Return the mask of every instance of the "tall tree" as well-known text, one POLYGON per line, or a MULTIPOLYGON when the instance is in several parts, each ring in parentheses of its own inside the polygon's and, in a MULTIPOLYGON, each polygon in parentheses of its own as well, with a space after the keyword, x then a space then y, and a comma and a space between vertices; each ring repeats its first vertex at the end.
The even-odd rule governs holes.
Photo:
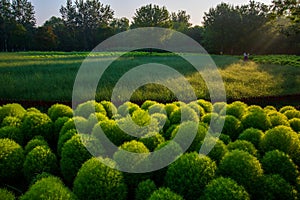
POLYGON ((117 18, 113 19, 111 23, 110 22, 110 27, 112 28, 114 33, 119 33, 125 31, 129 29, 129 19, 125 18, 127 17, 123 17, 121 18, 117 18))
POLYGON ((159 27, 170 28, 171 26, 170 14, 166 8, 167 7, 160 7, 157 5, 148 4, 150 5, 142 6, 141 8, 137 9, 134 15, 133 20, 131 27, 133 28, 142 27, 159 27))
POLYGON ((187 12, 183 10, 179 10, 176 14, 174 11, 171 15, 172 27, 175 30, 183 32, 187 31, 192 25, 190 22, 191 16, 186 13, 187 12))
POLYGON ((1 0, 0 3, 0 39, 1 47, 2 51, 7 51, 8 49, 8 41, 10 25, 12 20, 11 5, 9 0, 1 0))

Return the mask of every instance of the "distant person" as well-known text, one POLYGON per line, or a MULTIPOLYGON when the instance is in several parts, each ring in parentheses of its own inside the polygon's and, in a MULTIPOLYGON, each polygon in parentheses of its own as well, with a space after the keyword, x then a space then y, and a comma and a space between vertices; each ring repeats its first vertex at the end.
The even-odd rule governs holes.
POLYGON ((249 54, 245 52, 244 55, 244 60, 245 62, 248 61, 249 57, 249 54))

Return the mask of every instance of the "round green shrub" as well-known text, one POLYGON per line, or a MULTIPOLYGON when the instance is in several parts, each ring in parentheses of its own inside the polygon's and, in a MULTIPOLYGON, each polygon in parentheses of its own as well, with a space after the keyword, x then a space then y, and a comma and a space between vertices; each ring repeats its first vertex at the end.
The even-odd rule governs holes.
POLYGON ((205 115, 205 111, 203 107, 202 107, 196 102, 192 102, 188 104, 188 107, 192 108, 197 114, 199 117, 203 117, 201 116, 205 115))
POLYGON ((42 112, 38 109, 34 107, 31 107, 26 110, 28 112, 40 113, 42 112))
POLYGON ((295 184, 298 176, 299 174, 297 167, 293 162, 291 158, 283 152, 282 152, 278 150, 273 150, 275 151, 270 151, 265 154, 261 162, 265 173, 268 174, 278 174, 284 178, 287 181, 293 184, 295 184))
POLYGON ((152 118, 156 120, 157 120, 160 132, 159 130, 159 132, 163 135, 164 135, 164 132, 167 131, 170 126, 170 124, 171 124, 169 119, 168 118, 165 114, 157 113, 153 114, 152 113, 151 118, 152 118))
POLYGON ((237 183, 242 185, 246 188, 248 192, 253 191, 253 186, 252 184, 254 183, 262 176, 263 172, 261 165, 257 158, 247 152, 238 150, 234 150, 230 152, 229 152, 224 156, 219 165, 218 169, 218 173, 222 176, 231 178, 237 182, 237 183))
POLYGON ((298 134, 293 131, 290 127, 280 126, 278 126, 274 128, 267 131, 261 141, 260 145, 263 152, 266 152, 278 149, 279 150, 289 155, 293 160, 296 164, 300 164, 300 143, 299 139, 298 134))
POLYGON ((13 126, 5 126, 1 128, 0 129, 0 138, 8 138, 13 140, 19 144, 22 145, 24 144, 24 135, 21 130, 20 128, 13 126))
POLYGON ((251 195, 253 199, 264 200, 278 199, 291 200, 298 199, 296 198, 297 194, 297 191, 285 180, 280 176, 278 174, 274 174, 272 175, 266 175, 262 176, 258 182, 257 186, 257 190, 255 194, 251 195))
POLYGON ((92 130, 96 124, 102 121, 106 121, 109 120, 107 116, 106 116, 101 113, 94 113, 90 115, 88 119, 88 126, 87 124, 88 128, 87 133, 91 133, 92 131, 92 130))
POLYGON ((56 139, 57 140, 59 136, 59 134, 61 130, 64 125, 70 118, 66 117, 61 117, 57 119, 54 123, 54 131, 56 139))
POLYGON ((289 120, 295 118, 300 118, 300 111, 296 110, 289 110, 285 112, 284 113, 284 114, 289 120))
POLYGON ((200 200, 250 200, 250 197, 248 193, 243 186, 238 185, 235 181, 229 178, 227 178, 219 177, 219 178, 212 180, 205 188, 203 196, 201 196, 200 200))
POLYGON ((211 102, 206 101, 202 99, 196 101, 202 108, 203 106, 203 110, 204 109, 206 113, 211 113, 213 109, 213 107, 211 103, 211 102))
POLYGON ((20 127, 22 122, 20 118, 11 116, 8 116, 4 118, 2 122, 1 127, 8 126, 18 127, 18 128, 20 127))
POLYGON ((31 180, 30 185, 31 187, 33 185, 38 181, 44 178, 52 177, 53 175, 49 173, 45 172, 41 172, 43 173, 37 175, 31 180))
POLYGON ((151 179, 147 179, 147 180, 140 182, 137 187, 135 191, 135 200, 141 200, 148 199, 155 190, 157 190, 157 188, 154 182, 155 181, 149 180, 151 179))
POLYGON ((245 140, 251 142, 255 147, 255 148, 259 149, 259 145, 264 134, 263 131, 262 131, 258 129, 253 128, 249 128, 245 130, 240 134, 238 139, 241 140, 245 140))
POLYGON ((74 112, 75 116, 79 116, 82 117, 87 118, 93 113, 98 112, 103 114, 106 115, 106 111, 103 106, 103 105, 93 100, 92 101, 88 101, 84 103, 78 105, 74 112))
POLYGON ((0 139, 0 151, 1 149, 0 158, 0 178, 1 182, 7 181, 8 180, 12 180, 21 176, 22 172, 22 168, 24 160, 24 152, 21 146, 12 140, 10 139, 0 139))
POLYGON ((300 119, 299 118, 295 118, 290 120, 289 121, 290 126, 294 131, 299 133, 300 131, 300 119))
POLYGON ((106 112, 106 116, 110 119, 117 113, 117 109, 115 105, 111 102, 107 101, 102 101, 100 102, 104 108, 106 112))
POLYGON ((148 200, 166 200, 170 199, 175 200, 183 200, 182 196, 179 195, 173 192, 168 188, 159 188, 158 190, 154 191, 148 200))
POLYGON ((165 109, 168 117, 170 117, 171 113, 178 108, 180 108, 178 106, 172 103, 169 103, 165 105, 165 109))
POLYGON ((181 122, 188 121, 198 122, 199 120, 199 118, 196 112, 191 108, 187 106, 181 106, 181 107, 176 109, 172 112, 170 116, 170 120, 171 124, 180 124, 181 122))
POLYGON ((238 119, 242 119, 243 115, 246 113, 247 109, 247 104, 244 103, 239 101, 237 101, 227 105, 225 109, 223 109, 221 113, 224 114, 225 114, 226 111, 226 115, 230 115, 236 117, 238 119))
POLYGON ((53 122, 57 120, 58 118, 63 117, 67 117, 72 118, 73 116, 73 111, 69 106, 61 104, 55 104, 51 106, 48 110, 48 115, 51 119, 53 122))
POLYGON ((26 155, 36 147, 39 146, 49 147, 48 144, 42 136, 35 136, 34 138, 29 141, 26 145, 24 149, 25 155, 26 155))
POLYGON ((150 115, 157 113, 165 114, 166 113, 165 109, 165 105, 163 104, 157 103, 153 105, 148 108, 148 110, 150 115))
POLYGON ((95 138, 89 135, 82 135, 76 134, 69 140, 65 143, 62 149, 60 164, 60 166, 61 172, 64 178, 67 182, 69 184, 73 183, 74 178, 75 179, 76 175, 83 163, 92 157, 91 153, 96 154, 96 153, 102 155, 102 157, 105 152, 104 149, 99 141, 95 138))
POLYGON ((150 114, 146 111, 141 109, 139 109, 135 110, 132 114, 132 120, 136 125, 141 126, 141 127, 146 126, 150 124, 151 118, 150 114))
POLYGON ((76 198, 72 192, 67 188, 59 178, 52 176, 48 176, 50 177, 42 178, 43 179, 37 181, 34 185, 32 185, 29 189, 24 195, 20 197, 20 200, 42 200, 57 199, 72 200, 76 199, 76 198))
POLYGON ((296 110, 295 107, 291 106, 286 106, 282 107, 279 111, 280 113, 284 113, 289 110, 296 110))
POLYGON ((257 156, 257 150, 254 145, 250 142, 245 140, 237 140, 233 142, 232 142, 227 145, 228 150, 230 151, 237 150, 241 150, 247 152, 252 155, 255 156, 257 156))
POLYGON ((229 135, 232 140, 236 140, 243 129, 243 127, 240 121, 240 120, 233 116, 228 115, 224 117, 226 118, 225 119, 224 124, 222 131, 223 134, 229 135))
POLYGON ((31 140, 34 136, 42 135, 47 141, 51 142, 49 141, 53 142, 55 138, 53 138, 53 125, 52 121, 48 116, 48 115, 41 113, 37 113, 29 112, 24 116, 21 128, 22 131, 25 136, 26 141, 27 141, 31 140))
POLYGON ((157 102, 152 100, 147 100, 141 105, 141 109, 146 110, 148 110, 149 107, 153 105, 157 104, 157 102))
POLYGON ((141 142, 152 152, 157 146, 165 141, 163 136, 162 135, 158 133, 152 132, 147 134, 138 140, 141 142))
POLYGON ((272 125, 272 127, 275 127, 281 125, 289 126, 288 119, 285 115, 279 112, 278 112, 272 111, 274 112, 269 112, 268 115, 270 119, 270 121, 272 125))
POLYGON ((124 182, 124 178, 123 177, 122 172, 112 168, 116 165, 111 161, 107 160, 104 162, 109 162, 110 167, 102 163, 105 161, 100 161, 101 158, 91 158, 83 164, 78 173, 74 182, 73 190, 79 199, 93 199, 110 200, 115 199, 122 200, 127 198, 127 188, 124 182))
POLYGON ((3 200, 14 200, 16 199, 15 195, 11 192, 4 188, 0 188, 0 199, 3 200))
POLYGON ((56 174, 58 170, 57 161, 55 154, 52 153, 50 148, 49 147, 41 146, 37 146, 31 151, 27 154, 23 167, 24 176, 25 176, 28 182, 29 182, 38 174, 39 174, 43 172, 47 172, 52 174, 56 174))
POLYGON ((262 109, 263 108, 257 105, 252 105, 248 107, 247 110, 249 112, 264 112, 264 110, 262 109))
POLYGON ((76 129, 79 133, 88 133, 88 128, 89 130, 88 124, 88 120, 82 117, 74 117, 65 122, 64 124, 60 131, 59 136, 60 137, 70 130, 72 129, 76 129))
POLYGON ((12 104, 7 104, 0 108, 0 123, 2 123, 3 119, 8 116, 13 116, 21 119, 24 115, 26 112, 26 111, 20 104, 14 103, 12 104))
POLYGON ((76 130, 77 129, 71 129, 66 132, 66 133, 59 137, 57 147, 57 155, 60 156, 61 156, 61 152, 63 147, 65 143, 75 135, 78 134, 76 130))
POLYGON ((264 111, 267 113, 277 111, 277 109, 273 106, 266 106, 265 108, 264 106, 264 111))
POLYGON ((231 142, 231 138, 227 135, 223 134, 220 134, 219 137, 220 140, 224 142, 225 145, 227 145, 231 142))
POLYGON ((261 109, 255 108, 257 107, 252 107, 251 111, 248 112, 243 116, 241 121, 243 125, 244 129, 251 128, 251 127, 254 128, 259 129, 264 131, 268 130, 271 126, 271 124, 269 116, 261 109))
MULTIPOLYGON (((222 141, 217 138, 211 137, 210 137, 205 140, 205 143, 201 141, 201 146, 203 149, 207 149, 209 147, 213 146, 213 147, 209 152, 207 155, 209 157, 218 164, 228 151, 226 146, 222 141)), ((200 148, 199 149, 197 152, 199 152, 200 148)))
POLYGON ((107 121, 103 121, 95 125, 94 129, 93 127, 92 135, 96 136, 101 142, 102 139, 100 133, 102 133, 101 130, 103 131, 106 136, 114 145, 119 146, 123 144, 124 142, 129 141, 133 138, 133 137, 125 133, 124 132, 124 131, 120 129, 116 121, 112 120, 105 120, 107 121))
POLYGON ((118 112, 117 113, 124 117, 126 117, 129 113, 129 115, 133 115, 131 114, 136 110, 140 109, 140 107, 138 105, 131 102, 125 102, 125 103, 121 105, 118 109, 118 112))
POLYGON ((195 152, 193 153, 189 153, 185 154, 169 166, 165 178, 165 186, 170 188, 173 191, 181 195, 186 199, 195 199, 199 198, 202 193, 205 186, 214 178, 216 169, 216 164, 210 158, 206 156, 200 155, 195 152))
POLYGON ((227 104, 224 102, 217 102, 213 104, 213 108, 212 112, 219 114, 220 114, 223 109, 226 108, 227 104))
POLYGON ((209 131, 212 133, 218 132, 222 131, 220 129, 225 123, 225 117, 223 116, 220 117, 217 113, 209 113, 205 115, 204 115, 201 120, 203 122, 207 124, 208 127, 209 125, 209 131), (223 124, 222 126, 222 122, 224 122, 223 124))
POLYGON ((141 163, 145 161, 145 160, 148 156, 149 151, 147 147, 141 142, 140 142, 133 140, 129 142, 126 142, 120 146, 118 151, 113 155, 113 157, 116 162, 120 167, 120 169, 126 170, 130 170, 135 168, 135 167, 140 165, 141 163), (128 152, 137 153, 134 159, 132 158, 127 156, 126 151, 128 152))

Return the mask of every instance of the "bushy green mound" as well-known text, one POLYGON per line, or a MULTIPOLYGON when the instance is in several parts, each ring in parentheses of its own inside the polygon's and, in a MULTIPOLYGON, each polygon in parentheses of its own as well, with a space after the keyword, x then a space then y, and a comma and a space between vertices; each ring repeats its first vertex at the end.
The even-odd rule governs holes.
POLYGON ((168 188, 161 188, 157 190, 153 192, 153 193, 148 200, 166 200, 170 199, 175 200, 183 200, 182 196, 179 195, 173 192, 168 188))
POLYGON ((152 100, 147 100, 141 105, 141 109, 146 110, 148 110, 149 107, 153 105, 157 104, 157 102, 152 100))
POLYGON ((0 199, 3 200, 14 200, 16 199, 15 195, 11 192, 4 188, 0 188, 0 199))
POLYGON ((210 181, 214 178, 216 169, 216 164, 208 157, 199 154, 197 152, 185 154, 169 166, 165 178, 165 186, 170 188, 173 191, 181 195, 186 199, 195 199, 199 198, 205 187, 210 181))
POLYGON ((66 122, 64 124, 60 131, 59 136, 60 138, 65 133, 72 129, 76 129, 79 133, 89 133, 89 129, 90 129, 88 120, 82 117, 80 117, 76 116, 76 117, 71 118, 66 122))
POLYGON ((254 156, 257 156, 257 150, 251 142, 244 140, 237 140, 233 142, 232 142, 227 145, 228 150, 230 151, 237 150, 241 150, 249 153, 254 156))
POLYGON ((101 134, 104 133, 109 140, 114 144, 117 146, 119 146, 123 144, 124 142, 129 141, 132 139, 133 139, 133 137, 127 134, 121 129, 119 127, 116 121, 112 120, 108 120, 100 122, 93 128, 92 135, 96 136, 99 140, 102 140, 103 135, 101 134))
POLYGON ((223 109, 221 113, 224 115, 226 111, 226 115, 230 115, 236 117, 238 119, 242 119, 243 115, 246 113, 247 109, 247 104, 244 103, 239 101, 235 101, 237 102, 234 102, 230 104, 229 104, 224 108, 226 109, 223 109))
POLYGON ((163 104, 157 103, 153 105, 148 108, 148 111, 150 115, 157 113, 164 114, 166 113, 165 109, 165 105, 163 104))
POLYGON ((51 119, 46 114, 40 113, 29 112, 24 116, 23 121, 21 127, 21 129, 27 141, 31 140, 34 136, 38 136, 39 135, 43 136, 46 140, 50 142, 50 141, 53 142, 53 124, 51 119))
POLYGON ((213 104, 213 108, 212 112, 219 114, 221 113, 221 111, 225 108, 226 109, 227 104, 224 102, 217 102, 213 104))
POLYGON ((231 178, 237 182, 237 183, 242 185, 246 188, 248 192, 252 192, 256 189, 253 188, 253 184, 262 176, 263 172, 261 165, 257 158, 247 152, 242 151, 238 150, 234 150, 226 154, 221 161, 218 168, 218 173, 223 176, 231 178))
POLYGON ((66 132, 66 133, 59 137, 57 147, 57 155, 60 156, 61 156, 62 149, 65 143, 69 140, 75 135, 78 134, 76 130, 77 129, 70 129, 70 130, 66 132))
POLYGON ((51 177, 44 178, 40 180, 38 180, 35 184, 31 186, 27 192, 22 196, 21 196, 20 200, 43 200, 56 199, 73 200, 77 198, 73 195, 73 194, 63 183, 60 179, 56 177, 50 176, 51 177))
POLYGON ((77 106, 77 107, 74 112, 75 116, 80 116, 86 118, 87 118, 93 113, 98 112, 103 114, 106 115, 106 111, 102 104, 99 103, 95 101, 88 101, 86 102, 81 104, 77 106))
POLYGON ((189 121, 198 122, 199 120, 198 114, 191 108, 187 106, 181 106, 181 107, 176 109, 171 113, 170 118, 170 122, 173 124, 180 124, 182 122, 189 121))
POLYGON ((176 104, 172 103, 169 103, 165 105, 165 109, 168 117, 170 117, 171 113, 177 109, 178 108, 179 108, 176 104))
POLYGON ((29 182, 38 174, 39 174, 43 172, 47 172, 52 174, 56 174, 58 170, 57 161, 55 154, 50 151, 52 150, 48 147, 42 146, 37 146, 31 151, 27 154, 23 167, 24 176, 25 176, 28 182, 29 182))
POLYGON ((220 134, 219 137, 220 140, 224 142, 224 144, 228 145, 231 141, 231 139, 228 135, 222 134, 220 134))
POLYGON ((224 125, 222 131, 223 134, 229 135, 232 140, 236 140, 243 129, 243 127, 240 121, 240 120, 233 116, 227 115, 225 118, 224 125))
POLYGON ((129 114, 129 115, 133 115, 131 114, 136 110, 140 109, 140 107, 136 104, 130 102, 126 102, 123 104, 119 107, 118 106, 118 111, 117 113, 122 116, 125 117, 129 114))
POLYGON ((271 122, 269 117, 260 107, 260 109, 256 107, 248 107, 248 109, 247 113, 243 116, 241 120, 243 125, 244 129, 251 128, 251 127, 254 128, 259 129, 264 131, 268 130, 271 126, 271 122))
POLYGON ((13 116, 21 119, 24 115, 26 112, 26 111, 20 104, 14 103, 12 104, 7 104, 1 107, 0 110, 0 124, 1 124, 4 118, 8 116, 13 116))
POLYGON ((203 106, 203 110, 204 109, 206 113, 211 113, 213 109, 213 107, 211 103, 211 102, 206 101, 206 100, 201 99, 196 101, 202 108, 203 106))
POLYGON ((187 105, 187 106, 193 109, 197 114, 200 118, 204 115, 205 115, 205 111, 203 107, 202 107, 196 102, 192 102, 187 105))
POLYGON ((1 128, 0 129, 0 138, 8 138, 13 140, 19 144, 22 145, 24 144, 24 135, 20 129, 20 128, 13 126, 5 126, 1 128))
MULTIPOLYGON (((205 143, 204 141, 199 144, 201 144, 201 148, 205 150, 211 148, 207 155, 209 157, 217 163, 219 163, 224 156, 227 152, 227 147, 222 140, 217 139, 219 138, 210 137, 205 139, 205 143)), ((197 152, 199 152, 200 148, 199 149, 197 152)))
POLYGON ((75 178, 78 171, 84 162, 91 158, 92 157, 91 153, 95 154, 98 153, 103 156, 104 152, 104 149, 99 141, 95 138, 89 135, 82 135, 76 134, 69 140, 65 143, 62 149, 60 164, 60 166, 61 172, 64 178, 67 182, 67 183, 71 184, 75 178))
POLYGON ((275 151, 270 151, 266 153, 261 162, 265 173, 268 174, 278 174, 282 177, 287 181, 293 184, 295 184, 297 178, 299 174, 297 167, 293 162, 291 158, 283 152, 282 152, 278 150, 273 150, 275 151))
POLYGON ((258 150, 259 146, 259 145, 264 134, 263 131, 262 131, 258 129, 253 128, 249 128, 249 129, 244 130, 240 135, 238 139, 243 140, 244 140, 251 142, 258 150))
POLYGON ((275 111, 276 113, 277 109, 273 106, 267 106, 263 108, 264 110, 267 114, 275 111))
POLYGON ((202 122, 206 124, 209 128, 209 131, 212 133, 214 133, 222 131, 221 128, 223 128, 225 121, 225 117, 223 116, 220 117, 217 113, 207 113, 209 114, 205 114, 201 119, 202 122))
POLYGON ((295 107, 291 106, 286 106, 282 107, 279 111, 280 113, 284 113, 289 110, 296 110, 295 107))
POLYGON ((46 142, 42 136, 35 136, 34 138, 27 143, 24 149, 25 155, 26 155, 32 150, 36 147, 39 146, 49 147, 47 142, 46 142))
POLYGON ((107 101, 102 101, 100 102, 104 108, 106 112, 106 116, 110 119, 114 116, 113 115, 117 113, 117 109, 115 105, 111 102, 107 101))
POLYGON ((295 200, 297 195, 297 191, 285 180, 280 176, 276 174, 272 175, 265 175, 260 178, 257 185, 257 190, 255 194, 253 195, 253 199, 264 200, 278 199, 291 200, 295 200))
POLYGON ((120 146, 118 151, 115 153, 113 157, 116 162, 120 167, 121 170, 131 170, 143 163, 148 156, 149 151, 147 147, 141 142, 140 142, 133 140, 129 142, 125 142, 124 144, 120 146), (134 158, 127 155, 127 152, 136 153, 138 153, 134 158))
POLYGON ((157 189, 155 184, 153 180, 147 179, 147 180, 140 182, 137 187, 135 191, 135 200, 141 200, 148 199, 155 190, 157 189))
POLYGON ((166 132, 167 131, 171 124, 170 120, 168 118, 165 114, 157 113, 155 113, 151 115, 151 119, 152 118, 158 122, 159 130, 159 131, 163 136, 164 132, 166 132))
POLYGON ((68 117, 61 117, 57 119, 54 123, 54 128, 53 132, 54 130, 55 139, 57 140, 59 136, 59 134, 61 130, 64 125, 70 118, 68 117))
MULTIPOLYGON (((124 182, 124 178, 123 177, 122 172, 111 168, 104 164, 98 159, 102 158, 92 158, 85 162, 80 169, 74 182, 73 190, 79 199, 91 199, 112 200, 112 199, 125 200, 127 197, 127 188, 124 182)), ((109 166, 113 167, 116 165, 111 161, 107 160, 104 162, 109 162, 109 166)))
POLYGON ((8 126, 19 127, 20 127, 22 122, 20 118, 12 116, 8 116, 4 118, 0 127, 8 126))
POLYGON ((63 117, 67 117, 72 118, 73 116, 73 110, 68 106, 61 104, 55 104, 51 106, 48 110, 48 115, 54 123, 58 118, 63 117))
POLYGON ((15 179, 15 178, 19 178, 22 174, 22 168, 24 160, 24 152, 21 146, 12 140, 8 139, 0 139, 0 182, 11 181, 15 179))
POLYGON ((94 113, 90 115, 88 119, 88 133, 92 132, 92 130, 96 124, 100 122, 109 120, 109 118, 103 114, 101 113, 94 113))
POLYGON ((288 111, 284 112, 284 114, 289 120, 295 118, 300 118, 300 111, 296 110, 286 110, 288 111))
POLYGON ((277 149, 289 155, 293 160, 296 164, 300 164, 300 143, 299 139, 298 134, 293 131, 290 127, 282 126, 278 126, 274 128, 267 131, 262 139, 260 144, 261 148, 264 152, 272 151, 277 149))
POLYGON ((290 120, 289 121, 290 127, 296 132, 300 133, 300 119, 299 118, 295 118, 290 120))
POLYGON ((269 112, 268 115, 270 119, 270 121, 272 125, 272 127, 275 127, 281 125, 289 126, 288 119, 285 115, 279 112, 275 112, 273 111, 274 112, 269 112))
POLYGON ((135 110, 132 114, 132 120, 136 125, 141 126, 141 127, 146 126, 150 124, 151 118, 148 112, 149 111, 145 111, 141 109, 139 109, 135 110))
POLYGON ((248 193, 243 186, 238 185, 235 181, 229 178, 225 178, 221 177, 211 181, 205 188, 203 196, 201 196, 200 200, 250 200, 250 197, 248 193))
POLYGON ((158 133, 152 132, 153 133, 149 133, 138 140, 141 142, 152 152, 157 146, 165 141, 163 136, 162 135, 158 133))

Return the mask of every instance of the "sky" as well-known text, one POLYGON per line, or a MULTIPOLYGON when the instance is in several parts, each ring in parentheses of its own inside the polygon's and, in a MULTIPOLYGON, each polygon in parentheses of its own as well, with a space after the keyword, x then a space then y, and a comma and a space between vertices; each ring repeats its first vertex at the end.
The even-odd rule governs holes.
MULTIPOLYGON (((208 12, 209 8, 215 7, 222 2, 223 2, 235 5, 247 4, 250 1, 246 0, 185 0, 99 0, 105 5, 109 4, 115 12, 115 17, 119 18, 122 17, 126 17, 131 20, 136 10, 137 9, 144 5, 151 4, 149 3, 156 4, 162 6, 166 6, 169 12, 176 12, 179 10, 186 10, 189 15, 191 15, 191 22, 195 25, 201 25, 203 20, 204 12, 208 12)), ((61 6, 66 4, 66 0, 31 0, 31 1, 35 8, 36 15, 37 21, 37 25, 41 25, 48 19, 52 16, 60 16, 59 10, 61 6)), ((271 4, 271 0, 256 0, 260 2, 267 4, 271 4)))

